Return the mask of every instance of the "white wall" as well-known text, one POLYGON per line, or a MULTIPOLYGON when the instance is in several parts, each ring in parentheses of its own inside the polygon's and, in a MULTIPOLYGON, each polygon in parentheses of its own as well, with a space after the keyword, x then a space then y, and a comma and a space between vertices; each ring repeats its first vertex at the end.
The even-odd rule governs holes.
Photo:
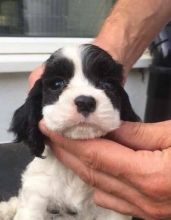
POLYGON ((28 90, 27 87, 27 78, 28 74, 24 73, 8 73, 2 74, 1 72, 0 77, 0 143, 5 143, 10 141, 13 139, 11 133, 10 135, 7 131, 9 127, 11 118, 14 111, 17 108, 22 104, 26 96, 28 90))
MULTIPOLYGON (((13 113, 15 109, 22 105, 24 101, 27 94, 28 88, 27 83, 28 73, 0 73, 0 143, 4 143, 12 141, 13 138, 11 134, 7 132, 7 131, 9 127, 11 118, 13 113)), ((146 97, 146 90, 148 78, 148 76, 146 73, 144 80, 142 80, 142 76, 139 72, 135 71, 130 73, 126 86, 126 90, 128 91, 132 104, 135 110, 140 117, 143 118, 145 109, 146 97)))

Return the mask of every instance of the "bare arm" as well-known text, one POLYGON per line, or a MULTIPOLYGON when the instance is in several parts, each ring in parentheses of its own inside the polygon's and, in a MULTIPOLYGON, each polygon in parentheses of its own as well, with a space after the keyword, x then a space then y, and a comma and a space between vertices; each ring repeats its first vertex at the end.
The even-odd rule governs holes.
MULTIPOLYGON (((110 53, 113 58, 117 60, 124 65, 126 75, 132 66, 141 55, 142 53, 160 30, 171 18, 171 0, 118 0, 110 14, 106 19, 99 33, 95 39, 93 43, 104 49, 110 53)), ((31 88, 34 83, 41 75, 43 71, 43 67, 41 66, 32 72, 29 78, 29 84, 31 88)))
POLYGON ((127 73, 149 44, 166 23, 167 24, 171 18, 171 0, 130 0, 118 0, 110 14, 105 21, 99 33, 95 39, 94 43, 104 49, 108 51, 113 57, 124 65, 125 71, 127 73))

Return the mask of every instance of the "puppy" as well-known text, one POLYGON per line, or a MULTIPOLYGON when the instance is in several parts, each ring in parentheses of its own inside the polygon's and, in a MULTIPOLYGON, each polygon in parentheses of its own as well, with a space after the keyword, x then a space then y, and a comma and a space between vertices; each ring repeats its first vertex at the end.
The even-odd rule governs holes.
POLYGON ((57 160, 49 147, 44 145, 44 137, 38 127, 38 122, 43 118, 48 129, 55 131, 66 137, 74 139, 87 139, 101 137, 120 126, 121 120, 134 121, 139 121, 138 117, 134 112, 129 101, 129 99, 121 84, 123 80, 122 67, 119 63, 115 62, 108 53, 96 46, 88 44, 78 46, 62 48, 53 53, 46 63, 44 72, 41 78, 36 82, 24 104, 14 114, 11 127, 11 131, 15 133, 17 142, 24 141, 29 147, 31 151, 36 157, 27 167, 22 176, 22 186, 19 192, 18 198, 11 198, 16 205, 13 204, 13 209, 10 209, 11 202, 1 204, 0 209, 0 219, 5 220, 99 220, 129 220, 132 218, 97 206, 93 203, 92 198, 93 188, 84 183, 81 179, 57 160))

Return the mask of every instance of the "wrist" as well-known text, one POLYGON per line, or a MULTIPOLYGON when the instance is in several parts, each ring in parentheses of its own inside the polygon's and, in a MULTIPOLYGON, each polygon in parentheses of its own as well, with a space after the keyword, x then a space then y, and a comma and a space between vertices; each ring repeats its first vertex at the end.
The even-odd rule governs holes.
POLYGON ((105 50, 117 61, 123 65, 125 75, 131 69, 133 65, 137 60, 163 26, 168 22, 171 17, 170 13, 171 9, 170 0, 167 0, 164 5, 162 0, 154 0, 144 1, 132 0, 131 5, 128 0, 119 0, 115 5, 105 22, 96 38, 93 43, 105 50), (158 13, 160 10, 160 16, 158 13))
POLYGON ((107 18, 100 32, 96 37, 92 43, 100 47, 108 52, 112 57, 112 58, 118 62, 123 65, 125 76, 128 71, 128 65, 124 62, 126 61, 125 56, 126 58, 125 54, 128 42, 127 41, 128 38, 126 28, 127 30, 128 25, 126 23, 128 22, 120 16, 119 13, 115 13, 115 16, 107 18))
POLYGON ((124 59, 123 42, 125 45, 125 32, 126 24, 124 24, 125 22, 119 14, 119 13, 114 12, 116 13, 113 13, 113 16, 110 16, 106 19, 104 24, 103 25, 101 30, 95 39, 95 42, 100 45, 102 45, 105 50, 115 59, 119 61, 119 62, 123 64, 124 59))

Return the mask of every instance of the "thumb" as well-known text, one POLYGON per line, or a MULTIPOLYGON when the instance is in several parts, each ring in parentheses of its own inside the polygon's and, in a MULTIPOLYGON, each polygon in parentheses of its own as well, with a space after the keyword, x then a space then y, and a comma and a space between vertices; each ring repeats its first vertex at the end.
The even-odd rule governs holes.
POLYGON ((167 121, 156 123, 151 123, 131 122, 123 122, 120 128, 108 134, 107 136, 110 140, 114 140, 135 150, 159 150, 169 148, 171 145, 171 120, 168 121, 167 121))
POLYGON ((53 140, 61 143, 66 139, 63 137, 58 133, 54 131, 49 130, 45 125, 44 119, 43 119, 39 121, 39 128, 42 133, 51 140, 53 140))
POLYGON ((40 78, 43 73, 44 69, 44 67, 42 64, 40 67, 39 65, 36 69, 32 71, 28 79, 29 86, 29 90, 31 90, 31 89, 34 85, 36 81, 40 78))

